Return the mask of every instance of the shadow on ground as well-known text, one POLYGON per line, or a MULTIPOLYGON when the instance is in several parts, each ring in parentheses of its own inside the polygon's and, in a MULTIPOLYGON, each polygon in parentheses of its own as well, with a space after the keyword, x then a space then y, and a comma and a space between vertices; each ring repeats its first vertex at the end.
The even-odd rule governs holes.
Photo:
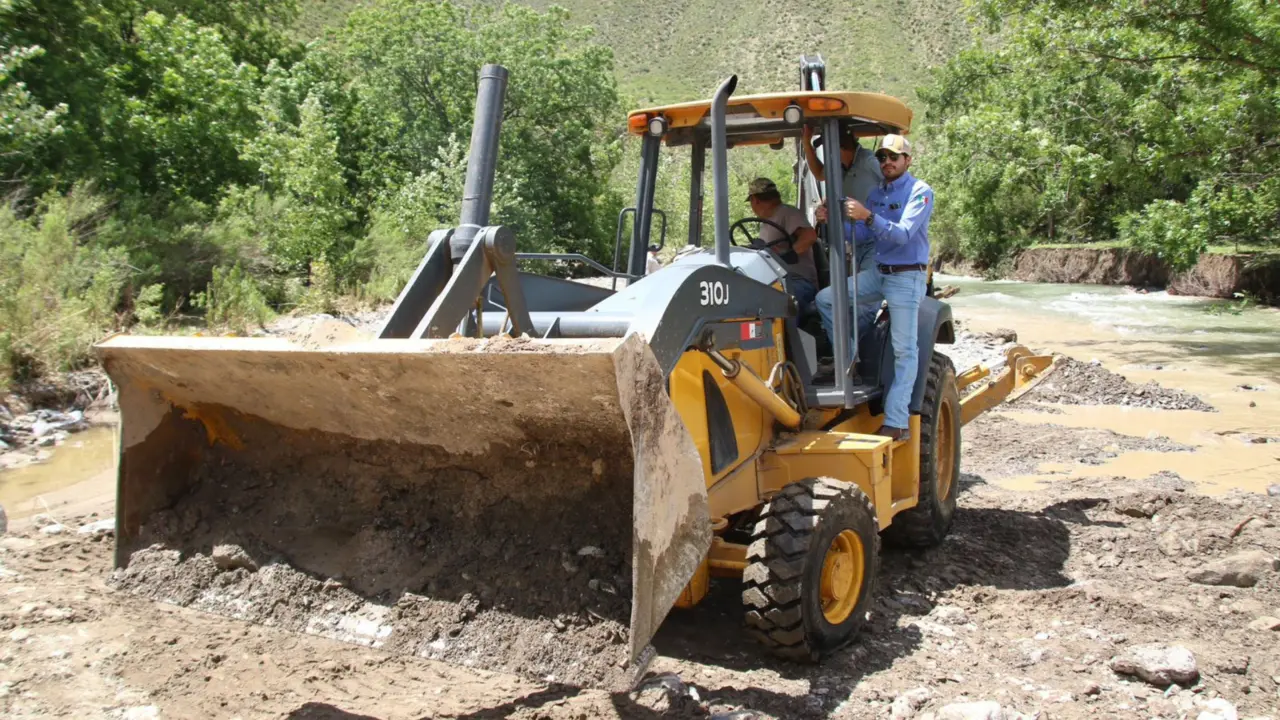
MULTIPOLYGON (((1083 499, 1060 503, 1033 512, 995 507, 964 507, 964 494, 950 535, 941 546, 925 550, 883 549, 876 600, 868 627, 860 637, 819 664, 808 665, 774 659, 744 631, 739 582, 723 580, 713 584, 711 592, 695 609, 671 611, 653 643, 665 658, 746 674, 766 670, 765 678, 742 677, 734 683, 748 687, 709 686, 684 678, 704 701, 711 699, 717 707, 743 707, 779 718, 824 718, 846 699, 864 676, 890 668, 896 661, 916 650, 925 639, 913 620, 924 620, 938 598, 961 586, 980 586, 998 590, 1041 590, 1068 586, 1072 581, 1063 571, 1070 551, 1069 525, 1090 522, 1083 511, 1102 500, 1083 499), (782 678, 807 682, 810 689, 827 688, 826 695, 781 692, 766 687, 774 673, 782 678)), ((455 716, 461 720, 485 720, 518 716, 561 717, 554 706, 565 704, 564 717, 572 717, 579 703, 565 703, 586 691, 570 686, 551 686, 501 705, 455 716)), ((620 692, 594 706, 599 710, 610 708, 621 718, 641 720, 664 717, 707 717, 706 707, 692 702, 663 712, 638 704, 630 693, 620 692)), ((303 707, 290 718, 357 718, 362 716, 339 714, 301 714, 303 707)), ((962 491, 985 482, 980 476, 963 476, 962 491)))

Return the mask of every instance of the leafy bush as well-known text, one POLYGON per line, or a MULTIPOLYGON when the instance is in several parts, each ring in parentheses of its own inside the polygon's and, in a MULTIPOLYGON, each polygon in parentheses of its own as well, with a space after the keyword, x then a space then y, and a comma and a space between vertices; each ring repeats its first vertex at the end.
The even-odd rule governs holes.
POLYGON ((205 291, 196 294, 192 301, 195 306, 204 310, 206 322, 212 327, 223 328, 241 334, 246 334, 253 328, 262 328, 273 315, 256 281, 237 264, 230 268, 219 267, 214 269, 211 280, 205 291))
POLYGON ((90 361, 92 344, 127 319, 116 314, 131 272, 126 255, 120 248, 104 248, 96 238, 110 222, 103 199, 82 188, 65 196, 51 194, 41 198, 33 215, 20 218, 11 206, 0 208, 0 327, 5 335, 0 343, 0 377, 18 379, 51 371, 73 369, 90 361))
POLYGON ((1205 222, 1186 204, 1168 200, 1155 200, 1139 212, 1127 214, 1119 220, 1119 238, 1135 248, 1165 261, 1176 271, 1188 270, 1196 264, 1201 253, 1206 250, 1208 229, 1205 222))

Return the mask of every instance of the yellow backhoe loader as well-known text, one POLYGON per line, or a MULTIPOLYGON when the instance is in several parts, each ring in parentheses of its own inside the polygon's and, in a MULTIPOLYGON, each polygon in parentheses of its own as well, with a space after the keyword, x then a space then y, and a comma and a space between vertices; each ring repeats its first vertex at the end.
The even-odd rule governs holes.
MULTIPOLYGON (((841 227, 833 223, 823 247, 837 308, 833 346, 788 293, 789 275, 772 251, 737 244, 757 217, 729 224, 727 152, 741 146, 785 147, 811 125, 827 158, 838 157, 839 137, 909 133, 913 113, 899 101, 880 94, 807 90, 741 97, 732 76, 709 99, 631 112, 626 125, 642 146, 636 200, 618 222, 632 216, 626 267, 607 268, 586 257, 518 253, 513 232, 488 220, 508 72, 492 64, 482 68, 460 224, 431 234, 425 256, 374 338, 325 343, 280 338, 112 336, 98 346, 101 360, 118 390, 122 418, 115 563, 120 586, 158 599, 429 657, 584 684, 612 685, 647 662, 651 639, 670 611, 702 602, 712 578, 741 578, 746 626, 772 653, 813 662, 857 636, 873 594, 882 540, 920 546, 942 542, 956 512, 963 423, 1033 381, 1051 362, 1018 347, 998 373, 979 367, 959 375, 939 348, 956 337, 949 307, 926 296, 919 314, 920 369, 911 404, 910 439, 898 442, 875 434, 893 367, 886 312, 859 335, 846 281, 850 271, 841 227), (644 272, 655 217, 654 190, 663 148, 692 153, 689 242, 695 249, 649 275, 644 272), (615 278, 610 289, 517 270, 523 260, 586 262, 615 278), (714 190, 714 243, 703 248, 700 211, 708 149, 714 190), (836 372, 824 378, 816 370, 828 346, 836 372)), ((841 173, 831 172, 822 186, 831 217, 840 217, 841 173)))

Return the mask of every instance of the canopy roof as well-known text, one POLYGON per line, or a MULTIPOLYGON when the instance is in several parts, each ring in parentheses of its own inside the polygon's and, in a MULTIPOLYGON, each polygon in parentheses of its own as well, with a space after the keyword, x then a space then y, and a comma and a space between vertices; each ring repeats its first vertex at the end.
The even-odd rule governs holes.
MULTIPOLYGON (((734 144, 750 144, 767 143, 798 134, 799 127, 785 123, 782 113, 791 105, 800 106, 805 119, 837 117, 848 122, 841 122, 842 128, 858 137, 871 137, 892 133, 909 134, 913 115, 912 110, 899 100, 885 94, 862 92, 797 91, 789 93, 775 93, 729 97, 726 120, 734 144)), ((628 132, 638 135, 644 134, 651 119, 661 116, 667 121, 669 144, 683 144, 690 136, 690 131, 709 130, 710 99, 694 101, 632 111, 628 116, 628 132)))

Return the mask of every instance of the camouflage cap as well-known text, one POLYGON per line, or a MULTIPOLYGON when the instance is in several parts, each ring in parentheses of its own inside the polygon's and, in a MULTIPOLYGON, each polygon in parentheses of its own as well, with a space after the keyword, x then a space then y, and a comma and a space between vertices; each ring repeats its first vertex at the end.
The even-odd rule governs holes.
POLYGON ((749 188, 747 197, 748 201, 752 196, 772 192, 778 192, 777 186, 771 179, 765 178, 756 178, 749 183, 749 188))
POLYGON ((877 151, 883 149, 898 154, 911 155, 911 143, 904 137, 897 134, 890 134, 883 137, 877 147, 877 151))

